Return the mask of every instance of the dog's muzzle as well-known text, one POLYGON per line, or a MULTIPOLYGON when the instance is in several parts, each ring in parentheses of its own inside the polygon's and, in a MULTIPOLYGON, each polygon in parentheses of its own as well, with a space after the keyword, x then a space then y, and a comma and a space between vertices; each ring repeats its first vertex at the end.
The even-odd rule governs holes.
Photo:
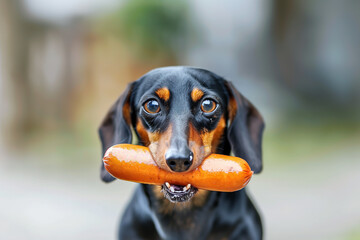
POLYGON ((176 185, 165 182, 162 186, 162 190, 161 190, 164 194, 165 198, 172 202, 185 202, 190 200, 195 194, 198 190, 198 189, 189 184, 186 186, 176 185))

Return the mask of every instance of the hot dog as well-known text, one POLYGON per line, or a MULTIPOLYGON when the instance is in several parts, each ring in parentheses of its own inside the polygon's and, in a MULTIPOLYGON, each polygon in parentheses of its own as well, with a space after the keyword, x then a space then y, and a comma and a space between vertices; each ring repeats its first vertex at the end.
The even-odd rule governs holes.
POLYGON ((158 167, 153 159, 151 154, 148 148, 142 146, 127 144, 119 144, 111 147, 106 151, 103 159, 106 170, 113 176, 119 179, 147 184, 161 185, 166 182, 184 186, 190 183, 193 186, 200 189, 225 192, 231 192, 239 190, 246 186, 250 179, 253 173, 246 161, 241 158, 217 154, 212 154, 203 160, 202 164, 194 170, 190 172, 172 172, 164 170, 158 167))

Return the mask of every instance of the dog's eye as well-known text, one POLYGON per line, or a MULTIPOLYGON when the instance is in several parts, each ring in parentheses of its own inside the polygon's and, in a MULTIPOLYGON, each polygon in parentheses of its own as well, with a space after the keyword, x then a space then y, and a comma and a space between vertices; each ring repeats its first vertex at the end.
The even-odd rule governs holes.
POLYGON ((216 108, 217 105, 215 101, 210 99, 206 99, 202 102, 201 106, 201 110, 205 113, 209 113, 213 112, 216 108))
POLYGON ((146 112, 153 114, 158 113, 160 111, 160 107, 158 101, 157 101, 153 99, 148 101, 144 104, 144 108, 146 112))

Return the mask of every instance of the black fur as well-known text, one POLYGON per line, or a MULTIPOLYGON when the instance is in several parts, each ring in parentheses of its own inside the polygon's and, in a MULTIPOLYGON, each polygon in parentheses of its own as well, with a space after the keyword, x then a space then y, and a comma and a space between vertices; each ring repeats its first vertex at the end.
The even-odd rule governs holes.
MULTIPOLYGON (((99 130, 104 155, 107 148, 115 144, 124 143, 132 143, 131 130, 139 116, 147 131, 165 131, 170 121, 175 128, 174 132, 180 135, 187 131, 189 122, 197 129, 206 129, 211 130, 215 128, 222 113, 227 116, 226 121, 232 123, 225 130, 225 135, 217 149, 217 153, 229 155, 231 150, 237 156, 246 160, 256 174, 262 170, 261 142, 264 124, 261 116, 254 106, 234 88, 232 84, 215 74, 206 70, 186 67, 166 67, 151 71, 135 82, 131 83, 109 111, 99 130), (199 106, 189 100, 187 92, 195 87, 201 87, 207 97, 210 97, 219 103, 218 108, 209 117, 198 112, 199 106), (155 117, 144 112, 142 105, 149 99, 156 99, 160 103, 162 112, 155 117), (170 101, 166 102, 160 99, 154 94, 155 89, 166 87, 170 89, 170 101), (237 107, 234 119, 228 119, 228 105, 231 97, 235 100, 237 107), (124 104, 129 104, 130 112, 123 112, 124 104), (168 102, 176 102, 177 104, 170 106, 168 102), (131 123, 127 123, 127 118, 131 119, 131 123), (131 114, 125 117, 124 114, 131 114)), ((172 211, 163 212, 164 204, 169 204, 167 199, 160 199, 155 195, 150 185, 140 184, 122 218, 119 233, 119 239, 223 239, 246 239, 257 240, 262 239, 262 224, 258 213, 249 198, 245 189, 232 193, 210 192, 203 204, 199 205, 194 204, 180 210, 175 204, 172 211)), ((101 166, 101 177, 106 183, 115 179, 101 166)))

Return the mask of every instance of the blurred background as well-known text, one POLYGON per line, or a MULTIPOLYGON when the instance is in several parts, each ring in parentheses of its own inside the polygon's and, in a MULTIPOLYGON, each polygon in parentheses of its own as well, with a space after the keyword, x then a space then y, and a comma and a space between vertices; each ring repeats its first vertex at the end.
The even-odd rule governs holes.
POLYGON ((171 65, 188 65, 208 69, 232 81, 243 94, 254 103, 263 115, 266 123, 263 145, 264 169, 262 173, 254 176, 248 188, 263 217, 266 240, 293 239, 340 239, 351 240, 360 239, 360 107, 360 1, 311 0, 229 0, 225 1, 201 0, 189 1, 125 0, 0 0, 0 239, 115 239, 121 213, 126 205, 136 184, 119 181, 107 184, 101 182, 99 176, 101 152, 97 129, 104 115, 128 83, 135 80, 153 68, 171 65))

